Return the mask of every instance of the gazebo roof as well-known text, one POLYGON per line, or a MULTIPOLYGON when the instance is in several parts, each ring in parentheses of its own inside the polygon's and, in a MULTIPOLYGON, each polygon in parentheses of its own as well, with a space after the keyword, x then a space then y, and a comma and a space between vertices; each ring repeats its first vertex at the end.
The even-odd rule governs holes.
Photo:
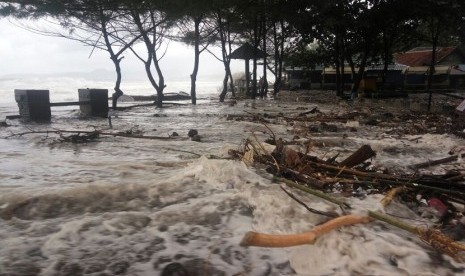
POLYGON ((265 52, 257 48, 255 48, 247 42, 232 52, 229 57, 232 59, 240 59, 249 60, 254 58, 254 50, 257 52, 255 52, 257 58, 261 59, 265 57, 265 52))

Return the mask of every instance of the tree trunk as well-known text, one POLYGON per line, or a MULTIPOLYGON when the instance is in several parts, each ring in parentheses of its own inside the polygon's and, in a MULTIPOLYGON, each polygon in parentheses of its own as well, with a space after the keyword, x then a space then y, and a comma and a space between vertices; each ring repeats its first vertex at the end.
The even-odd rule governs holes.
POLYGON ((250 90, 250 76, 249 61, 247 58, 245 61, 245 71, 246 77, 245 75, 246 85, 246 95, 247 97, 251 97, 250 90))
POLYGON ((150 38, 147 30, 145 30, 142 24, 140 17, 138 13, 132 10, 131 14, 138 29, 142 37, 147 50, 147 58, 144 62, 146 73, 150 82, 155 89, 157 93, 156 106, 161 109, 163 101, 163 91, 165 87, 164 78, 159 65, 159 61, 157 57, 156 45, 157 43, 157 30, 156 26, 155 17, 152 12, 150 17, 152 22, 153 27, 152 32, 153 38, 153 42, 150 38), (153 62, 155 68, 159 79, 158 84, 153 75, 151 70, 152 62, 153 62))
MULTIPOLYGON (((159 78, 158 86, 156 87, 157 95, 157 100, 156 105, 158 108, 162 108, 163 102, 163 93, 164 89, 166 86, 165 84, 163 75, 160 68, 158 60, 156 60, 158 61, 154 64, 159 78)), ((155 60, 156 58, 156 54, 154 58, 155 60)))
POLYGON ((253 48, 254 46, 253 53, 254 58, 253 56, 252 83, 252 93, 251 98, 254 99, 256 98, 257 94, 257 48, 259 45, 258 17, 257 13, 254 14, 253 39, 253 48))
POLYGON ((341 75, 341 67, 344 65, 342 64, 341 66, 340 52, 341 51, 339 34, 337 33, 336 32, 335 43, 335 53, 336 61, 335 59, 336 73, 336 94, 338 97, 342 97, 343 95, 343 87, 341 90, 341 82, 342 84, 341 75))
POLYGON ((283 31, 284 29, 284 22, 282 19, 281 21, 272 23, 273 38, 274 56, 274 70, 269 70, 275 75, 275 81, 273 87, 273 96, 275 97, 281 89, 282 85, 283 60, 284 52, 284 41, 285 39, 283 31), (281 36, 278 36, 278 31, 277 24, 281 30, 281 36))
MULTIPOLYGON (((438 21, 437 23, 437 27, 435 31, 432 35, 432 54, 431 61, 428 78, 427 86, 427 90, 429 94, 428 101, 428 113, 431 109, 432 97, 432 92, 431 90, 432 86, 433 76, 435 72, 436 54, 438 41, 439 39, 439 27, 440 23, 438 21)), ((434 30, 434 26, 433 24, 432 30, 434 30)))
POLYGON ((101 24, 101 28, 103 39, 104 37, 105 44, 110 55, 110 59, 112 60, 114 64, 117 77, 114 90, 115 91, 112 95, 112 109, 116 109, 117 105, 117 101, 120 96, 124 94, 120 88, 120 86, 122 77, 121 74, 121 70, 120 63, 122 58, 118 58, 119 52, 118 55, 114 53, 111 42, 110 43, 109 36, 107 30, 107 24, 108 22, 105 15, 104 15, 102 7, 100 5, 100 11, 99 9, 101 24))
POLYGON ((223 80, 223 87, 222 91, 220 95, 220 102, 224 102, 227 93, 228 85, 228 78, 230 81, 231 90, 233 95, 234 96, 235 96, 234 92, 234 88, 232 76, 229 64, 229 60, 225 61, 223 60, 224 65, 225 69, 225 74, 223 80))
POLYGON ((229 79, 228 68, 227 63, 228 59, 226 47, 226 38, 225 31, 221 15, 221 11, 217 11, 217 18, 218 32, 220 36, 220 40, 222 53, 222 59, 225 71, 225 75, 223 81, 223 86, 221 94, 220 92, 219 100, 220 102, 224 102, 227 93, 228 77, 229 79))
POLYGON ((267 33, 266 24, 266 18, 263 14, 262 27, 262 49, 264 53, 263 72, 263 82, 260 88, 260 97, 263 98, 267 96, 268 85, 267 76, 267 50, 266 37, 267 33))
POLYGON ((230 68, 228 74, 229 75, 230 87, 231 92, 233 97, 236 97, 234 82, 232 74, 230 68))
POLYGON ((229 77, 227 73, 225 73, 223 80, 223 88, 221 93, 220 94, 219 100, 220 102, 224 102, 227 92, 227 87, 228 79, 229 77))
POLYGON ((120 96, 123 95, 123 91, 120 88, 122 77, 120 63, 122 58, 119 58, 119 60, 116 56, 111 58, 114 64, 116 73, 117 76, 115 85, 114 90, 115 91, 112 95, 112 108, 115 109, 116 109, 117 105, 117 101, 120 96))
POLYGON ((145 63, 145 70, 150 83, 155 89, 157 91, 156 106, 160 108, 162 107, 162 101, 163 93, 160 94, 158 91, 159 91, 159 87, 151 71, 151 62, 152 64, 151 54, 149 54, 149 56, 146 62, 145 63))
POLYGON ((354 84, 352 88, 352 98, 356 98, 358 91, 359 86, 360 88, 360 82, 361 82, 363 78, 363 74, 365 73, 365 68, 367 64, 368 56, 370 54, 371 50, 371 41, 369 38, 365 43, 365 47, 362 59, 360 62, 360 66, 358 69, 358 73, 355 79, 354 80, 354 84))
MULTIPOLYGON (((153 52, 152 57, 155 69, 156 69, 158 77, 158 84, 159 85, 155 86, 157 93, 157 98, 156 105, 158 108, 162 108, 163 104, 163 93, 164 89, 166 86, 164 81, 164 77, 160 67, 159 61, 157 55, 156 47, 157 35, 157 28, 154 27, 153 32, 153 46, 151 50, 153 52)), ((152 16, 152 20, 155 27, 155 21, 153 18, 153 13, 152 16)))
POLYGON ((231 30, 231 28, 228 20, 227 27, 227 39, 228 51, 226 57, 228 61, 227 64, 227 74, 229 75, 230 85, 231 92, 233 97, 236 97, 234 82, 232 73, 230 68, 230 64, 231 60, 229 57, 229 53, 230 55, 232 51, 231 30))
POLYGON ((196 106, 196 80, 198 72, 200 51, 199 52, 200 35, 199 26, 202 19, 202 17, 201 16, 194 18, 194 28, 195 26, 194 33, 194 66, 193 71, 190 77, 191 77, 191 96, 192 104, 196 106))
POLYGON ((340 90, 341 82, 341 75, 340 66, 340 62, 339 58, 336 58, 335 67, 336 65, 336 94, 338 97, 342 97, 342 94, 340 93, 341 89, 340 90))
POLYGON ((278 77, 278 69, 279 51, 279 47, 277 35, 276 22, 273 25, 273 32, 274 52, 274 56, 275 76, 275 82, 273 86, 273 96, 275 97, 279 91, 280 83, 280 81, 278 77))
POLYGON ((390 61, 389 59, 390 53, 390 49, 386 32, 386 30, 384 30, 383 33, 383 48, 384 52, 383 59, 384 65, 382 75, 382 82, 381 93, 385 93, 387 75, 388 71, 388 66, 390 61))
MULTIPOLYGON (((357 96, 357 92, 364 74, 367 61, 369 53, 369 49, 367 48, 366 47, 364 54, 364 55, 360 64, 358 73, 355 78, 354 81, 352 91, 352 97, 353 97, 357 96)), ((370 41, 366 44, 369 45, 370 41)))
POLYGON ((230 68, 230 59, 228 53, 231 52, 231 43, 230 38, 229 27, 225 26, 222 19, 221 15, 221 11, 217 11, 217 18, 218 32, 220 36, 220 40, 222 52, 222 56, 225 73, 223 81, 223 88, 219 98, 220 102, 224 102, 228 89, 228 78, 230 81, 230 88, 234 98, 235 95, 232 74, 230 68), (226 47, 227 42, 229 46, 229 52, 226 47))

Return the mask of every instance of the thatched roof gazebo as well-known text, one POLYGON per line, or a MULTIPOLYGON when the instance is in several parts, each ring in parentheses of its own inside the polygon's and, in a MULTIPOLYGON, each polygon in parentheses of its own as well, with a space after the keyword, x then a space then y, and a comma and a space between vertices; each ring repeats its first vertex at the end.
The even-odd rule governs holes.
POLYGON ((262 59, 266 57, 266 53, 259 49, 254 47, 250 44, 247 42, 235 50, 229 55, 230 59, 244 59, 245 61, 245 65, 246 87, 247 94, 249 90, 250 75, 249 77, 249 60, 252 59, 256 58, 258 59, 262 59))

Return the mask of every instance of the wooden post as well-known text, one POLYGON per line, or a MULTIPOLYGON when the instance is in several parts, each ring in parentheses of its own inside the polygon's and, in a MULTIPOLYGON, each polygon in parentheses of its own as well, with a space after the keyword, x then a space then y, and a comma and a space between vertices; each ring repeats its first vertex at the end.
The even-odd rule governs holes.
POLYGON ((49 90, 25 90, 15 89, 15 100, 18 104, 19 110, 20 115, 23 120, 27 120, 43 122, 49 122, 51 119, 51 114, 50 103, 49 90))
POLYGON ((79 102, 85 102, 89 101, 91 104, 80 105, 80 109, 82 114, 86 116, 108 117, 109 106, 108 105, 108 89, 78 89, 79 98, 79 102))

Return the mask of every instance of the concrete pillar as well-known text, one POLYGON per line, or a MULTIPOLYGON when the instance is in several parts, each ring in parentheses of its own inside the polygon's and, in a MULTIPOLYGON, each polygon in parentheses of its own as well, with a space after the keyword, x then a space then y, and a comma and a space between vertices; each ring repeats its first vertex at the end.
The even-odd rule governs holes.
POLYGON ((79 102, 90 102, 89 104, 81 105, 80 106, 81 113, 86 116, 108 117, 109 106, 108 105, 108 89, 78 89, 79 98, 79 102))
POLYGON ((51 120, 51 114, 50 103, 49 90, 25 90, 15 89, 15 100, 17 103, 19 108, 19 112, 22 119, 25 120, 48 122, 51 120))

